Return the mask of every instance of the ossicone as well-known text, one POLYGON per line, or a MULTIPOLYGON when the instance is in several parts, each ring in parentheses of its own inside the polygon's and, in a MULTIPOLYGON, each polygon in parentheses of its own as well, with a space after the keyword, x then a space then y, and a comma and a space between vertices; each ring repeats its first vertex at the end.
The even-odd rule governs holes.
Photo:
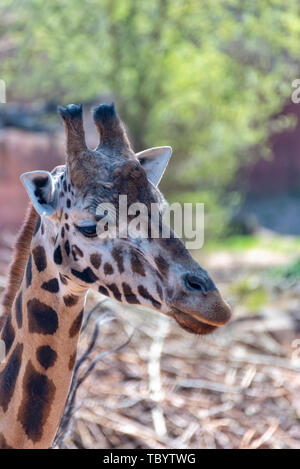
POLYGON ((99 133, 100 138, 100 142, 99 147, 104 146, 113 148, 117 148, 121 151, 124 150, 128 150, 132 151, 124 126, 122 122, 115 109, 114 103, 109 104, 101 104, 94 109, 93 113, 94 121, 99 133))

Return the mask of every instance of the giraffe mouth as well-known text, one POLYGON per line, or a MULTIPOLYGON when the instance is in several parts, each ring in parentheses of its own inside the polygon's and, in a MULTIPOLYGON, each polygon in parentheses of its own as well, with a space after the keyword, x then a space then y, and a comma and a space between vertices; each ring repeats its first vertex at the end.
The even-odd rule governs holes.
POLYGON ((172 310, 172 315, 179 325, 185 330, 191 333, 202 335, 206 335, 212 332, 218 328, 218 326, 202 322, 199 320, 173 307, 172 310))

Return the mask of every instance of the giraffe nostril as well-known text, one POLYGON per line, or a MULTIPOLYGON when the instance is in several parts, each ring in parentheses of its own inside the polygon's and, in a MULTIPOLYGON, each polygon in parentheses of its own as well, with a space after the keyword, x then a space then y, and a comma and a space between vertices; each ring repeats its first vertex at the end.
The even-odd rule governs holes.
POLYGON ((209 283, 206 279, 202 278, 199 277, 193 274, 186 274, 184 277, 184 282, 187 289, 191 291, 197 291, 202 293, 205 294, 208 292, 209 288, 209 283))
POLYGON ((200 279, 194 275, 188 274, 186 274, 185 277, 185 284, 189 290, 197 290, 201 291, 203 290, 200 279))

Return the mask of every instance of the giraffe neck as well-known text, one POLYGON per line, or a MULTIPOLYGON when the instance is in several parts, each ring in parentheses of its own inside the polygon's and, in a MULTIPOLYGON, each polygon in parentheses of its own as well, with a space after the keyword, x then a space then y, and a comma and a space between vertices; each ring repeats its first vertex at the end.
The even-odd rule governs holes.
POLYGON ((52 255, 47 256, 47 243, 43 240, 48 239, 37 234, 32 240, 30 252, 23 278, 1 333, 1 338, 6 344, 6 358, 0 366, 0 447, 27 448, 49 448, 53 442, 65 404, 69 390, 76 358, 77 345, 82 319, 86 290, 80 290, 70 280, 59 274, 52 255))

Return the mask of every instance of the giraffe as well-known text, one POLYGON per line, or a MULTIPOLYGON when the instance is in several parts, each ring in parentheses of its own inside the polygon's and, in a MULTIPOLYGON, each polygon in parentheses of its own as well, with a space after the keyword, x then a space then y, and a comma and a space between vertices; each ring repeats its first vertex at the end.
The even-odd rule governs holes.
MULTIPOLYGON (((97 212, 97 206, 102 202, 118 205, 119 194, 126 194, 128 205, 138 202, 148 207, 152 202, 159 205, 159 222, 162 227, 163 197, 157 187, 171 154, 171 147, 157 147, 135 154, 129 141, 124 126, 113 105, 102 104, 94 110, 94 121, 100 137, 99 146, 93 151, 86 146, 81 105, 71 105, 59 108, 66 135, 66 164, 56 167, 52 172, 34 171, 23 174, 21 178, 30 199, 29 211, 19 236, 3 302, 4 310, 0 337, 6 344, 6 357, 0 368, 0 448, 51 448, 64 408, 72 377, 87 291, 91 288, 119 302, 150 307, 172 317, 186 330, 198 334, 206 334, 230 321, 231 311, 206 271, 196 263, 179 238, 171 231, 171 237, 98 237, 97 224, 102 218, 97 212)), ((121 226, 119 218, 116 223, 121 226)))

